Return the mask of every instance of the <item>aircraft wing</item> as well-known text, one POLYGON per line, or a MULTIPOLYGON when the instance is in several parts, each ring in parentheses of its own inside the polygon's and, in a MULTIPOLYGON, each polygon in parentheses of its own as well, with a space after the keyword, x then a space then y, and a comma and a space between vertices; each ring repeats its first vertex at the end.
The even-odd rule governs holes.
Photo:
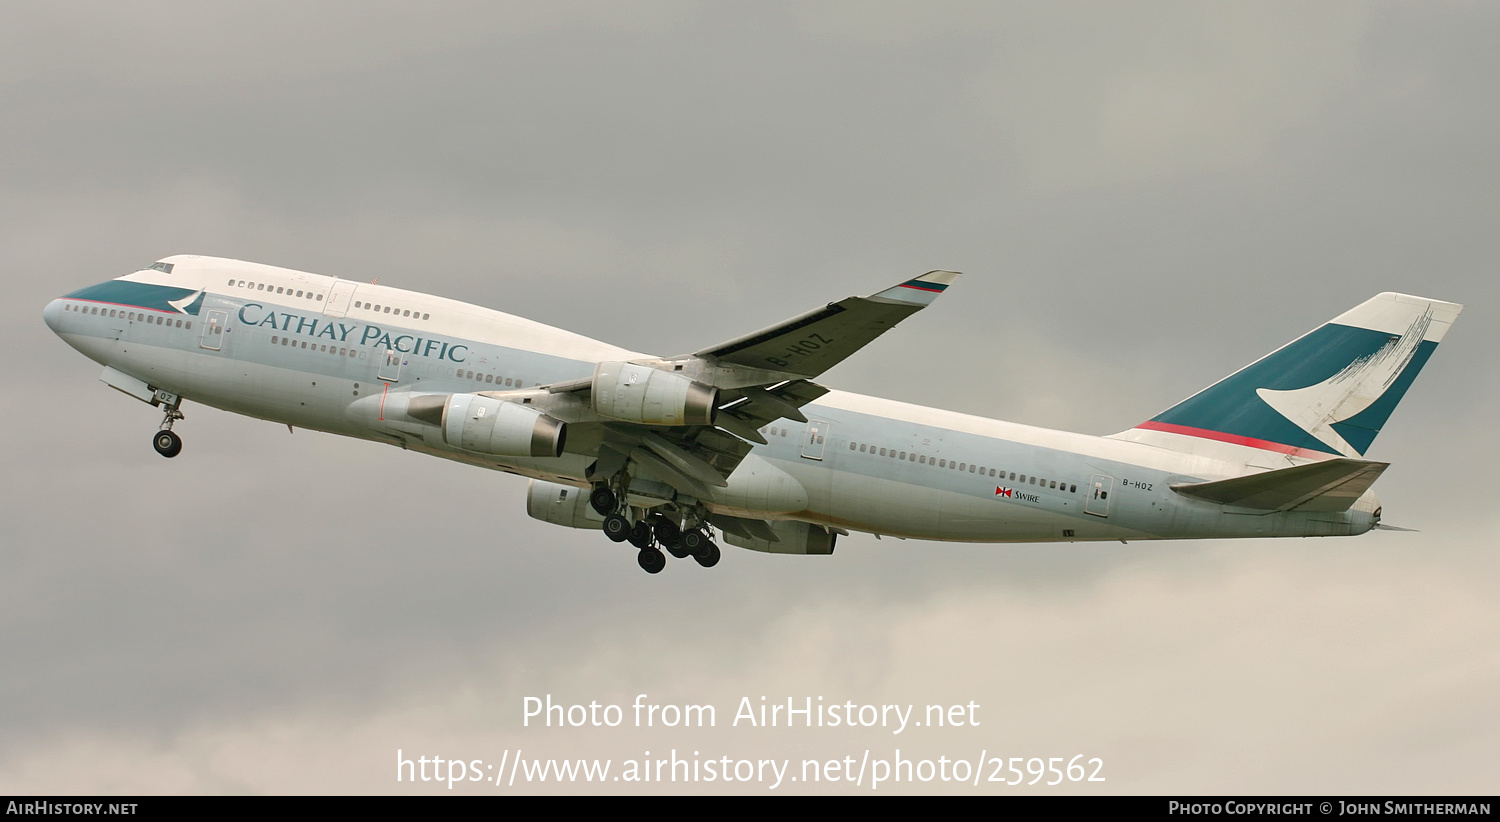
MULTIPOLYGON (((653 367, 680 371, 717 388, 713 425, 651 426, 615 421, 603 421, 593 476, 610 476, 628 460, 684 493, 706 498, 712 487, 722 487, 753 446, 767 442, 762 429, 780 419, 808 422, 800 408, 829 392, 811 380, 936 299, 958 276, 957 272, 933 271, 867 297, 851 297, 765 329, 703 350, 689 356, 653 361, 653 367)), ((543 387, 546 392, 586 394, 592 389, 588 378, 543 387)))
POLYGON ((933 271, 867 297, 851 297, 753 333, 696 352, 695 356, 718 363, 775 371, 803 378, 817 377, 917 311, 932 303, 960 275, 949 271, 933 271))

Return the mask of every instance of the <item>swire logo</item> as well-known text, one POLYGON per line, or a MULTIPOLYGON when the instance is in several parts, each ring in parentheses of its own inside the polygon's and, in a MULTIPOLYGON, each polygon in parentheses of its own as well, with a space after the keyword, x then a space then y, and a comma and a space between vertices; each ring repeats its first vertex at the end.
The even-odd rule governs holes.
POLYGON ((1009 498, 1013 496, 1011 488, 997 486, 995 490, 995 495, 1009 498))

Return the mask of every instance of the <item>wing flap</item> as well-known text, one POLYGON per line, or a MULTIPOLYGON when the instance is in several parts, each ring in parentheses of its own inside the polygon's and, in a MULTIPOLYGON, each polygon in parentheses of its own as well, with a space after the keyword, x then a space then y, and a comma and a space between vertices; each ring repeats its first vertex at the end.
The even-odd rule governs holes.
POLYGON ((1346 512, 1390 464, 1346 458, 1336 458, 1308 464, 1213 482, 1172 484, 1171 489, 1182 495, 1215 503, 1265 511, 1346 512))

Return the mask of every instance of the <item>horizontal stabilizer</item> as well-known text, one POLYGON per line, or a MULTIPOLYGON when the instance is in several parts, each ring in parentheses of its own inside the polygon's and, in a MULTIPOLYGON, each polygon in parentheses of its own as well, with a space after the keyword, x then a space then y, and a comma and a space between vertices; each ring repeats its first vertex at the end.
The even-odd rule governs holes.
POLYGON ((1348 510, 1390 464, 1345 458, 1335 458, 1304 465, 1212 482, 1175 484, 1170 487, 1179 494, 1220 504, 1267 511, 1341 512, 1348 510))

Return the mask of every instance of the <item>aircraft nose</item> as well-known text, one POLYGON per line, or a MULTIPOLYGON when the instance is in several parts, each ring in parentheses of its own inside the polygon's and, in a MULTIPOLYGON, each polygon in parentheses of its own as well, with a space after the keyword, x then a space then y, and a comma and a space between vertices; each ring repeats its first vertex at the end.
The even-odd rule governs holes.
POLYGON ((43 315, 44 320, 50 329, 55 333, 59 333, 62 316, 64 309, 64 302, 60 299, 56 299, 49 303, 44 310, 43 315))

